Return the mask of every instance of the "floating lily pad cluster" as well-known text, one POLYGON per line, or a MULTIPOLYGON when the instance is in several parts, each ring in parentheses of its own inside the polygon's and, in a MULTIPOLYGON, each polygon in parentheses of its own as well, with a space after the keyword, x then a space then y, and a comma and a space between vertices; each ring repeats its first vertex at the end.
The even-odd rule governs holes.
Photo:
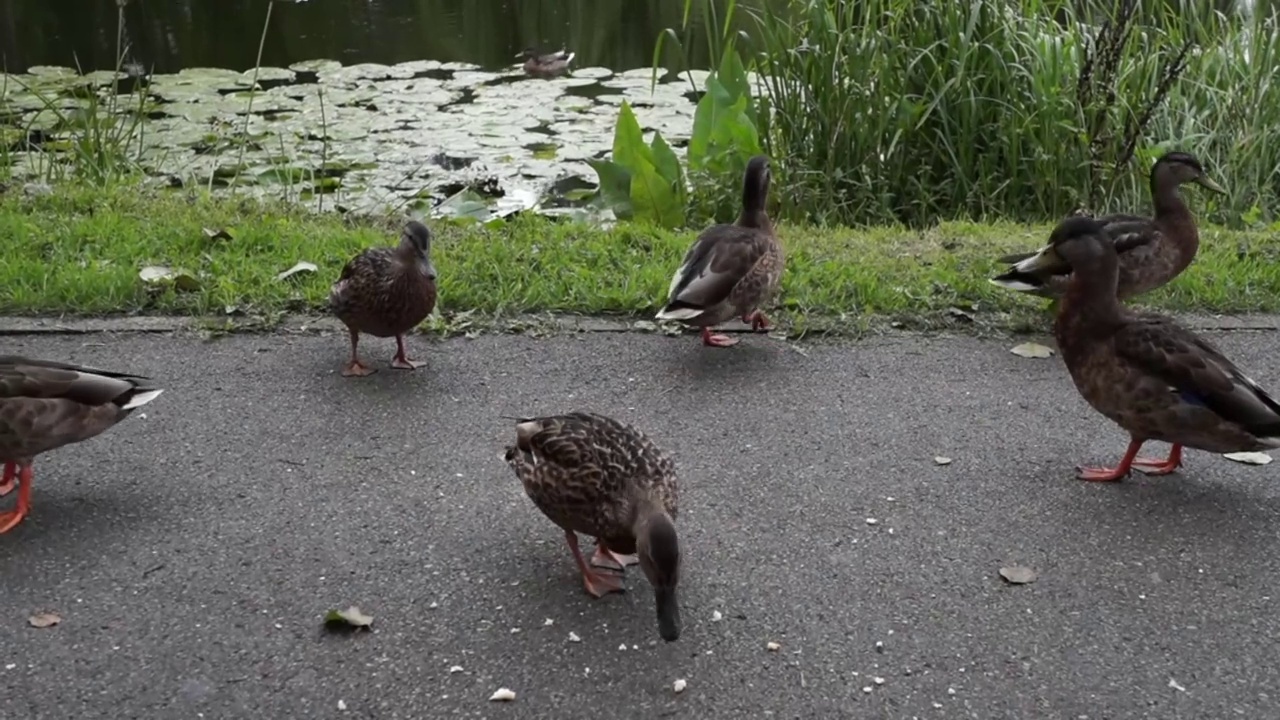
MULTIPOLYGON (((112 106, 118 114, 141 111, 146 117, 133 150, 145 170, 174 184, 191 184, 307 200, 331 195, 329 206, 358 210, 405 205, 436 215, 466 215, 482 220, 529 208, 561 211, 596 183, 587 159, 604 157, 611 148, 619 104, 629 101, 646 131, 658 130, 679 148, 690 137, 694 110, 688 74, 670 75, 651 88, 652 70, 644 68, 618 73, 604 68, 581 68, 554 81, 527 77, 518 69, 491 73, 471 64, 418 61, 389 65, 367 63, 347 66, 332 60, 312 60, 282 68, 267 67, 242 72, 215 68, 188 68, 176 73, 134 77, 104 71, 82 75, 67 67, 32 67, 27 74, 0 78, 0 141, 16 175, 39 176, 58 152, 69 150, 77 135, 71 119, 90 108, 89 93, 97 93, 96 112, 112 106), (118 91, 114 104, 106 103, 114 85, 118 91)), ((694 73, 693 83, 700 88, 707 73, 694 73)))

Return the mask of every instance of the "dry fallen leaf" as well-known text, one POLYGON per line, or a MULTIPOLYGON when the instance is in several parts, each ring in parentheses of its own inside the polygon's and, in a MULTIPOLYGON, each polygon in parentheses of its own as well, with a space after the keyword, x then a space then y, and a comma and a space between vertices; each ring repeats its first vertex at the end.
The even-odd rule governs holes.
POLYGON ((1038 578, 1037 573, 1032 569, 1027 566, 1012 566, 1002 567, 999 572, 1003 579, 1010 583, 1019 585, 1032 583, 1038 578))
POLYGON ((233 238, 231 234, 225 229, 212 229, 207 227, 202 230, 209 241, 222 240, 232 240, 233 238))
POLYGON ((51 612, 45 612, 32 615, 28 619, 28 623, 35 628, 46 628, 54 626, 60 623, 61 619, 59 615, 51 612))
POLYGON ((516 694, 508 688, 500 688, 493 693, 489 699, 491 701, 514 701, 516 698, 516 694))
POLYGON ((1240 452, 1236 453, 1229 453, 1223 454, 1223 457, 1233 461, 1245 464, 1258 465, 1265 465, 1270 463, 1273 459, 1270 455, 1260 452, 1240 452))
POLYGON ((200 289, 200 281, 190 272, 165 266, 145 266, 139 271, 139 276, 142 281, 150 285, 161 285, 172 284, 175 289, 183 291, 195 291, 200 289))
POLYGON ((344 627, 352 628, 369 627, 373 621, 373 617, 362 613, 358 607, 352 606, 345 610, 330 610, 325 616, 324 621, 326 626, 339 628, 344 627))
POLYGON ((1027 342, 1015 346, 1011 348, 1011 352, 1022 357, 1031 358, 1047 358, 1053 355, 1053 350, 1046 346, 1037 343, 1027 342))
POLYGON ((952 463, 952 458, 943 456, 935 456, 934 461, 936 465, 943 466, 948 465, 952 463))
POLYGON ((305 261, 300 261, 291 268, 283 272, 279 273, 275 278, 279 281, 283 281, 299 273, 306 272, 316 272, 318 269, 315 264, 305 261))

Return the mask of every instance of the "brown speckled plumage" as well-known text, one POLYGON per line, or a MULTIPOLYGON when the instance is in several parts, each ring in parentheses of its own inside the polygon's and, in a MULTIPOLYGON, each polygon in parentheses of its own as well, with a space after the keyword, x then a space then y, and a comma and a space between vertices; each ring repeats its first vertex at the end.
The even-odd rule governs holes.
POLYGON ((144 377, 16 356, 1 356, 0 361, 0 459, 5 465, 3 478, 0 482, 0 496, 12 490, 15 473, 20 473, 19 511, 0 514, 0 533, 12 529, 27 512, 32 464, 38 455, 63 446, 91 438, 105 431, 160 394, 162 390, 147 386, 144 377))
POLYGON ((674 464, 647 436, 632 426, 596 413, 575 412, 557 416, 522 419, 517 425, 516 444, 506 448, 505 458, 535 505, 565 532, 589 593, 597 595, 622 588, 618 582, 586 566, 577 548, 575 532, 598 539, 597 562, 622 555, 634 554, 655 590, 661 635, 671 641, 679 635, 675 589, 679 575, 680 558, 674 526, 678 511, 678 490, 674 464))
POLYGON ((703 339, 706 344, 725 346, 735 342, 722 335, 710 335, 709 328, 736 316, 752 324, 753 329, 768 329, 767 320, 759 308, 776 294, 784 266, 784 253, 765 208, 770 180, 769 162, 765 156, 757 156, 749 162, 744 181, 743 211, 735 224, 718 224, 703 231, 688 250, 670 285, 667 304, 657 315, 658 320, 672 320, 703 329, 703 339))
POLYGON ((343 374, 362 375, 373 372, 359 362, 357 352, 358 336, 361 332, 378 337, 397 337, 398 351, 392 367, 410 369, 418 364, 407 359, 402 336, 420 323, 434 310, 437 294, 435 269, 430 258, 431 233, 424 225, 413 220, 407 224, 398 246, 365 249, 346 263, 339 278, 332 286, 329 301, 331 310, 348 328, 351 337, 352 357, 343 374))
POLYGON ((1121 305, 1114 293, 1118 263, 1114 249, 1102 236, 1100 224, 1087 218, 1072 218, 1059 223, 1050 241, 1053 255, 1071 264, 1075 272, 1057 314, 1054 331, 1062 357, 1078 390, 1091 406, 1129 432, 1132 441, 1129 454, 1114 471, 1086 471, 1087 479, 1114 480, 1128 472, 1128 462, 1161 473, 1172 472, 1181 462, 1181 445, 1219 453, 1260 450, 1280 446, 1280 405, 1221 353, 1215 346, 1162 315, 1132 312, 1121 305), (1162 462, 1136 458, 1137 449, 1148 439, 1174 444, 1170 459, 1162 462))
MULTIPOLYGON (((1206 176, 1200 163, 1193 155, 1172 151, 1158 159, 1151 169, 1150 184, 1155 216, 1145 217, 1129 214, 1110 214, 1095 219, 1102 225, 1104 238, 1112 243, 1118 256, 1117 296, 1122 300, 1154 290, 1173 280, 1191 264, 1198 250, 1199 236, 1195 218, 1179 193, 1179 185, 1193 182, 1215 192, 1224 192, 1219 186, 1206 176)), ((1000 258, 999 262, 1011 265, 1009 270, 991 280, 994 284, 1046 298, 1059 298, 1066 291, 1071 269, 1062 262, 1051 262, 1043 249, 1036 253, 1015 254, 1000 258)))

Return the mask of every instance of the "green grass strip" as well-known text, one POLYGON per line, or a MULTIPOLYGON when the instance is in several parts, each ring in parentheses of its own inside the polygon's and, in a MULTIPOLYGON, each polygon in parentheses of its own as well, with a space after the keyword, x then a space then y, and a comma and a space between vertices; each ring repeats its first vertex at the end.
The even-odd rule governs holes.
MULTIPOLYGON (((104 190, 72 186, 58 186, 51 195, 30 196, 13 188, 0 197, 0 313, 103 315, 134 313, 212 315, 234 308, 248 315, 323 309, 330 285, 347 259, 361 248, 396 241, 399 221, 349 220, 335 214, 318 214, 292 206, 179 191, 143 190, 130 186, 104 190), (140 268, 160 264, 188 271, 200 280, 198 289, 187 291, 149 286, 138 278, 140 268), (313 262, 320 270, 280 281, 275 276, 300 261, 313 262), (203 229, 226 230, 232 239, 211 240, 203 229)), ((441 310, 510 314, 541 312, 650 315, 662 304, 670 278, 696 232, 675 233, 627 224, 608 230, 527 215, 493 227, 435 222, 434 261, 440 273, 441 310)), ((956 306, 974 314, 1013 312, 1044 306, 1044 302, 990 285, 986 280, 997 268, 992 259, 1010 251, 1035 248, 1047 238, 1048 226, 949 223, 921 232, 897 228, 863 229, 780 226, 788 258, 780 302, 794 322, 807 318, 928 316, 956 306)), ((1173 310, 1230 313, 1280 311, 1280 234, 1203 228, 1201 252, 1192 267, 1169 287, 1145 297, 1142 304, 1173 310)))

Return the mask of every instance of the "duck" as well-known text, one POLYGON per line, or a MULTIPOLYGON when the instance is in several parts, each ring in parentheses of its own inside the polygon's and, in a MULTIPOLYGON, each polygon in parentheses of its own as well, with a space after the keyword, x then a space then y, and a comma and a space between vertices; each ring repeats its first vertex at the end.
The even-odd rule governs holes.
POLYGON ((730 347, 739 341, 724 334, 714 334, 710 328, 735 316, 739 317, 756 332, 767 331, 773 327, 759 307, 777 293, 785 259, 783 249, 765 209, 771 178, 770 160, 761 154, 750 159, 745 172, 741 213, 734 224, 717 224, 703 230, 687 251, 669 286, 667 304, 655 315, 658 320, 679 322, 689 326, 701 328, 701 340, 705 346, 730 347))
POLYGON ((1280 447, 1280 404, 1215 346, 1166 316, 1148 312, 1134 312, 1121 303, 1115 291, 1120 274, 1120 257, 1104 223, 1089 217, 1066 218, 1053 229, 1045 255, 1054 261, 1068 264, 1072 271, 1054 321, 1054 335, 1074 385, 1090 406, 1129 433, 1131 443, 1115 467, 1080 467, 1077 474, 1081 480, 1109 482, 1122 480, 1135 466, 1150 475, 1167 475, 1181 467, 1184 446, 1216 453, 1250 452, 1280 447), (1166 459, 1138 457, 1142 445, 1153 440, 1172 445, 1166 459))
POLYGON ((540 55, 536 49, 530 47, 515 56, 518 59, 524 59, 523 68, 527 74, 535 77, 548 78, 556 77, 565 73, 576 54, 565 49, 552 53, 540 55))
MULTIPOLYGON (((1105 238, 1112 243, 1119 257, 1118 297, 1122 300, 1154 290, 1170 282, 1188 267, 1194 259, 1199 247, 1199 236, 1195 219, 1179 192, 1179 186, 1194 183, 1215 193, 1226 194, 1226 190, 1207 176, 1201 163, 1193 154, 1175 151, 1164 154, 1156 160, 1150 171, 1150 190, 1155 211, 1152 217, 1118 213, 1095 218, 1103 225, 1105 238)), ((1000 257, 999 262, 1010 266, 1006 271, 990 279, 991 283, 1009 289, 1051 299, 1059 298, 1067 288, 1069 271, 1064 264, 1052 260, 1047 247, 1037 252, 1000 257)))
POLYGON ((20 524, 30 511, 34 459, 43 453, 99 435, 160 395, 164 389, 152 387, 145 376, 95 369, 57 362, 10 355, 0 357, 0 460, 4 462, 0 485, 0 498, 17 490, 16 509, 0 512, 0 534, 6 533, 20 524))
POLYGON ((435 306, 437 295, 437 273, 431 259, 432 232, 419 221, 410 221, 405 226, 398 245, 365 249, 349 260, 330 289, 329 309, 348 328, 352 355, 340 373, 344 376, 367 376, 376 371, 360 361, 357 348, 360 332, 379 337, 395 336, 398 350, 389 366, 398 369, 413 370, 425 363, 408 359, 403 336, 430 315, 435 306))
POLYGON ((517 419, 515 444, 505 447, 505 460, 521 482, 528 497, 545 516, 562 529, 588 594, 595 598, 623 590, 621 575, 627 566, 638 563, 653 589, 660 637, 667 641, 677 640, 682 628, 676 592, 681 570, 681 555, 675 523, 678 512, 678 488, 674 462, 643 433, 631 425, 600 414, 576 410, 562 415, 517 419), (577 533, 596 538, 596 549, 589 564, 579 548, 577 533))

